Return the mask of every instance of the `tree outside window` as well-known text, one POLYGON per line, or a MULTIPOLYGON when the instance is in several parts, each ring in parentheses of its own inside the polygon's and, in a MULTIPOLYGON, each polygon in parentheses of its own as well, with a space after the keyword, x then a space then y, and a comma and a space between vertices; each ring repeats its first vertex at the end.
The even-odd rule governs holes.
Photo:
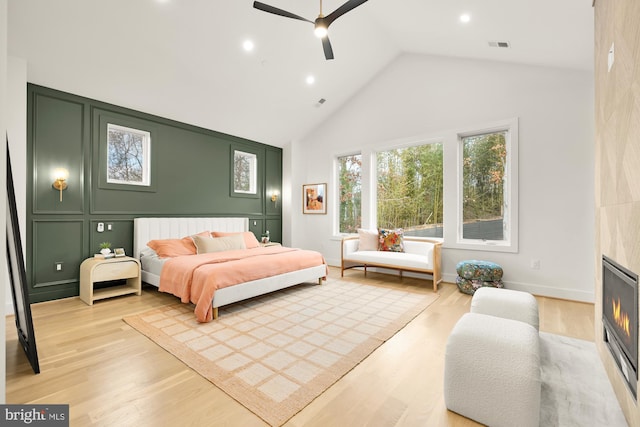
POLYGON ((356 233, 357 229, 361 227, 361 195, 362 185, 361 181, 362 161, 361 153, 347 156, 338 157, 339 201, 339 233, 356 233))
POLYGON ((236 150, 234 152, 234 167, 233 172, 234 192, 238 193, 253 194, 257 194, 257 156, 254 154, 236 150))
POLYGON ((443 237, 443 148, 441 143, 431 143, 422 145, 377 152, 377 223, 379 228, 403 228, 406 235, 425 237, 443 237))
POLYGON ((462 192, 462 213, 463 217, 462 232, 462 239, 501 241, 508 240, 506 234, 507 229, 506 206, 506 166, 507 156, 506 131, 467 136, 461 138, 463 151, 462 168, 463 187, 462 192))
POLYGON ((145 131, 112 124, 107 124, 107 131, 108 135, 107 142, 107 183, 150 186, 150 133, 145 131))

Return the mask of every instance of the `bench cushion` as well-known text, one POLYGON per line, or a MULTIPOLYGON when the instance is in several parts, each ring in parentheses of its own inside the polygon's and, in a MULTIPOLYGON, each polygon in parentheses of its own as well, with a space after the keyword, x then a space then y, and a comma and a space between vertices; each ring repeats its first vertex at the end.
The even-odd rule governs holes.
POLYGON ((433 269, 432 260, 433 257, 424 255, 405 252, 368 251, 357 251, 349 254, 348 256, 348 260, 365 264, 380 264, 394 266, 398 268, 404 268, 429 270, 433 269))

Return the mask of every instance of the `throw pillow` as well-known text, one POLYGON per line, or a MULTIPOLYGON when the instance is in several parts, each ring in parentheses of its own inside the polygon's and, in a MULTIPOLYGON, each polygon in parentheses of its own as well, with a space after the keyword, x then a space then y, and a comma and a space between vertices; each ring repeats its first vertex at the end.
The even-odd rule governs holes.
POLYGON ((194 243, 197 249, 198 254, 218 252, 233 250, 246 249, 243 236, 239 235, 220 237, 214 237, 216 238, 195 235, 193 238, 194 243))
POLYGON ((358 247, 359 251, 378 251, 378 230, 358 229, 359 240, 358 247))
POLYGON ((379 230, 378 244, 379 242, 378 249, 379 251, 404 252, 403 233, 403 229, 390 230, 384 229, 379 230))
POLYGON ((253 232, 247 231, 249 232, 219 232, 215 231, 211 233, 213 237, 223 237, 235 235, 242 235, 244 239, 246 249, 250 249, 260 247, 260 244, 257 239, 253 232))
MULTIPOLYGON (((192 255, 196 254, 196 248, 191 236, 188 236, 181 239, 161 239, 149 241, 146 245, 150 248, 161 258, 182 256, 187 255, 192 255)), ((208 231, 204 231, 197 234, 200 236, 208 236, 210 235, 208 231)))

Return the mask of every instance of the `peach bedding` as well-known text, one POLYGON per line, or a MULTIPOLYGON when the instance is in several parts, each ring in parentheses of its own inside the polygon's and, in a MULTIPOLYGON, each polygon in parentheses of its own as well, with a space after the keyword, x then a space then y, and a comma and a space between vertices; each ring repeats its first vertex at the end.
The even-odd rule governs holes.
POLYGON ((180 297, 183 303, 193 302, 196 306, 195 311, 196 317, 199 322, 210 322, 213 317, 212 303, 214 294, 217 289, 320 265, 326 264, 322 254, 313 251, 273 246, 241 250, 237 250, 176 257, 165 262, 160 277, 159 290, 180 297))

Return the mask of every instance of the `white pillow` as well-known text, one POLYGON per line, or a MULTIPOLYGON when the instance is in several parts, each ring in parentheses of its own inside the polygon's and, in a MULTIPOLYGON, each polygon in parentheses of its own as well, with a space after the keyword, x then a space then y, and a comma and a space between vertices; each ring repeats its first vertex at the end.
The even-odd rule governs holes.
POLYGON ((246 249, 244 237, 240 234, 221 237, 216 237, 216 238, 200 236, 196 235, 192 237, 197 250, 197 254, 218 252, 231 250, 246 249))
POLYGON ((358 251, 378 251, 378 230, 358 229, 359 240, 358 251))

